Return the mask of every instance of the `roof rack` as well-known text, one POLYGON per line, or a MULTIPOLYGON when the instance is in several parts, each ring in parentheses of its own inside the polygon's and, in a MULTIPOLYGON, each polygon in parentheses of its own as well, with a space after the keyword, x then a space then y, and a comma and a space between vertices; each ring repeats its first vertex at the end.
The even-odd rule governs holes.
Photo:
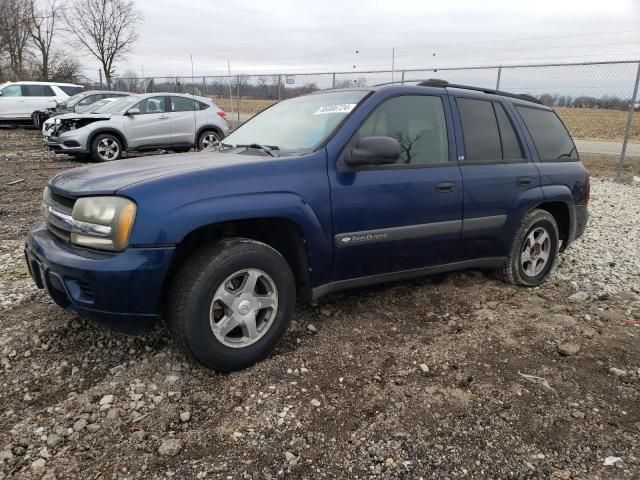
POLYGON ((516 94, 499 90, 458 84, 449 83, 448 81, 440 79, 429 79, 427 80, 409 80, 389 82, 376 85, 374 86, 382 86, 400 83, 410 83, 417 82, 417 86, 448 88, 457 88, 475 91, 524 100, 542 105, 544 103, 532 96, 527 94, 516 94))

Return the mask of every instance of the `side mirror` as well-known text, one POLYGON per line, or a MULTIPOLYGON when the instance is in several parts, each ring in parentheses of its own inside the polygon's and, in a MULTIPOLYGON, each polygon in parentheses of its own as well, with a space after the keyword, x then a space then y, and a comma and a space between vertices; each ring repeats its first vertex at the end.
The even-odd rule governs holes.
POLYGON ((371 137, 364 137, 360 139, 355 147, 345 156, 344 160, 346 164, 352 167, 356 167, 370 165, 380 165, 396 163, 400 159, 401 149, 399 142, 395 138, 382 136, 373 136, 371 137))
POLYGON ((140 115, 141 112, 140 112, 139 108, 134 108, 136 107, 132 108, 127 111, 127 115, 130 116, 140 115))

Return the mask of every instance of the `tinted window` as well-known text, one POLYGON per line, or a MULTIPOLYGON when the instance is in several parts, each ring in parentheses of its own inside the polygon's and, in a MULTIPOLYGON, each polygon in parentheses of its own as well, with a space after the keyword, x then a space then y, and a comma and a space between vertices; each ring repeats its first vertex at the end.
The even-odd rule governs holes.
POLYGON ((576 148, 568 132, 556 114, 552 111, 534 108, 518 106, 517 109, 522 117, 527 128, 532 137, 540 159, 541 161, 564 160, 571 160, 578 159, 576 148))
POLYGON ((508 160, 523 160, 522 149, 512 124, 505 111, 503 106, 499 103, 493 103, 498 123, 500 134, 502 147, 503 159, 508 160))
POLYGON ((196 102, 192 99, 181 97, 175 97, 170 97, 171 101, 172 111, 177 112, 192 111, 199 110, 198 102, 196 102))
POLYGON ((144 100, 138 103, 135 107, 139 109, 142 114, 165 113, 165 97, 160 96, 158 97, 151 97, 144 100))
POLYGON ((63 92, 70 96, 71 96, 75 95, 79 93, 83 90, 83 87, 71 86, 67 86, 57 85, 63 92))
POLYGON ((81 100, 76 104, 79 106, 85 106, 90 105, 100 99, 101 99, 101 95, 90 95, 81 100))
POLYGON ((476 161, 491 161, 502 160, 502 151, 499 131, 497 122, 493 107, 492 102, 488 101, 472 99, 458 98, 457 103, 460 115, 463 132, 465 149, 465 161, 471 162, 476 161))
POLYGON ((12 85, 5 87, 2 91, 2 96, 7 97, 17 97, 22 96, 22 89, 20 85, 12 85))
POLYGON ((50 86, 46 85, 23 85, 23 95, 31 97, 51 97, 56 95, 53 90, 50 86))
POLYGON ((402 152, 398 164, 414 164, 445 163, 449 160, 446 122, 441 98, 436 96, 407 96, 393 97, 376 108, 359 129, 358 134, 360 138, 370 136, 386 136, 396 138, 400 144, 402 152))

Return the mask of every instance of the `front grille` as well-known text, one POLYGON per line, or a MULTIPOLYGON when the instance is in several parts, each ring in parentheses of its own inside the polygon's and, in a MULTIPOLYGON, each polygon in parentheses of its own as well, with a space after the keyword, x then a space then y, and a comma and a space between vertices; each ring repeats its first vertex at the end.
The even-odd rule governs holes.
POLYGON ((65 241, 70 241, 70 229, 62 222, 56 220, 55 216, 48 212, 49 208, 68 216, 72 214, 73 209, 76 199, 71 197, 54 192, 48 187, 45 192, 44 200, 45 216, 47 227, 50 232, 59 238, 65 241))

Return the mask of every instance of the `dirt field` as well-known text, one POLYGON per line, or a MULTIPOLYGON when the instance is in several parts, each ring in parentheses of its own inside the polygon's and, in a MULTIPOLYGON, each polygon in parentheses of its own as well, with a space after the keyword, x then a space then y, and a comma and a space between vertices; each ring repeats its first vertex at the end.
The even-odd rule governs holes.
MULTIPOLYGON (((485 479, 640 479, 640 245, 640 187, 617 184, 602 177, 593 179, 590 225, 586 235, 561 257, 556 272, 546 284, 536 289, 514 288, 473 271, 381 286, 324 298, 318 306, 298 305, 292 326, 271 357, 249 370, 228 375, 214 374, 186 361, 162 328, 144 337, 126 337, 78 319, 61 310, 31 285, 22 258, 22 242, 32 223, 38 220, 41 191, 50 175, 79 164, 47 154, 34 131, 0 130, 0 445, 0 479, 267 479, 462 478, 485 479)), ((610 173, 607 157, 597 157, 591 167, 595 175, 610 173)))

